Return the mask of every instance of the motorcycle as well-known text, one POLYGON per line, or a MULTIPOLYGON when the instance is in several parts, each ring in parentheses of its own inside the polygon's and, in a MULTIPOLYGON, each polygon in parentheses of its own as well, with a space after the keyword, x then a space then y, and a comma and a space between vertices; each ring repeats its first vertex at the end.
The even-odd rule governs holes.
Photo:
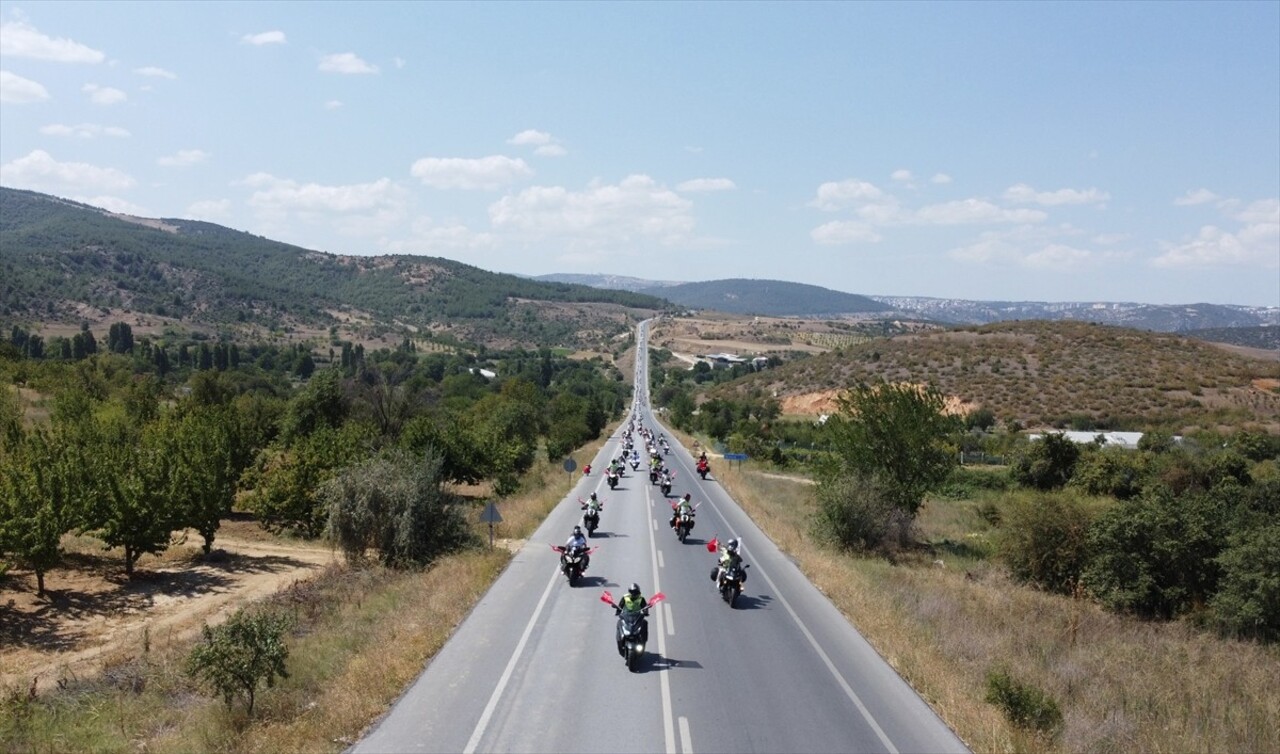
POLYGON ((702 480, 706 480, 707 475, 709 472, 709 463, 705 460, 699 460, 696 469, 702 480))
POLYGON ((663 477, 660 487, 661 491, 664 496, 669 497, 670 495, 672 485, 672 481, 670 477, 663 477))
POLYGON ((656 484, 658 477, 658 472, 656 468, 651 468, 649 472, 649 479, 651 484, 656 484))
POLYGON ((735 565, 720 573, 717 587, 724 601, 732 607, 737 597, 742 592, 742 586, 746 579, 745 570, 751 566, 747 564, 735 565))
POLYGON ((585 512, 582 517, 583 527, 587 532, 587 537, 593 537, 594 531, 598 528, 599 522, 599 514, 598 510, 594 511, 590 510, 585 503, 581 507, 585 512))
POLYGON ((561 570, 571 586, 576 586, 585 569, 586 557, 599 548, 592 548, 588 550, 568 550, 565 546, 551 545, 552 549, 561 555, 560 562, 561 570))
POLYGON ((648 636, 647 617, 651 608, 665 599, 665 594, 658 592, 648 600, 648 606, 643 610, 638 612, 624 611, 613 599, 611 594, 606 590, 600 600, 613 607, 618 618, 616 629, 616 640, 619 652, 631 672, 637 672, 640 661, 644 654, 648 636))
POLYGON ((686 540, 689 533, 695 524, 693 511, 678 515, 675 529, 679 541, 683 544, 686 540))
POLYGON ((607 480, 609 488, 612 490, 616 489, 619 479, 618 475, 615 471, 611 470, 607 472, 607 480))

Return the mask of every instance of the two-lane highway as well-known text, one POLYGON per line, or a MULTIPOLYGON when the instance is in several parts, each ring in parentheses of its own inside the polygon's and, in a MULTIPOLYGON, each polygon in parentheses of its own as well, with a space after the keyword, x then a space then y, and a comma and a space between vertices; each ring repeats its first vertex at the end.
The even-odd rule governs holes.
MULTIPOLYGON (((670 503, 642 472, 627 471, 617 490, 609 491, 600 472, 581 480, 526 544, 442 650, 388 714, 353 750, 360 752, 504 751, 519 752, 699 752, 962 752, 966 748, 711 478, 699 480, 690 453, 673 443, 666 462, 677 471, 672 500, 688 491, 699 505, 696 529, 683 545, 669 527, 670 503), (649 595, 660 590, 669 598, 651 612, 649 650, 638 673, 629 673, 615 649, 613 611, 598 598, 606 588, 618 597, 633 580, 649 595), (563 544, 580 515, 578 500, 593 490, 606 500, 589 572, 575 589, 558 572, 558 557, 549 545, 563 544), (749 578, 735 608, 722 602, 709 577, 716 558, 703 544, 714 535, 743 540, 749 578)), ((630 419, 663 433, 647 404, 647 321, 637 328, 636 400, 630 419)), ((591 463, 601 471, 620 452, 626 421, 591 463)))

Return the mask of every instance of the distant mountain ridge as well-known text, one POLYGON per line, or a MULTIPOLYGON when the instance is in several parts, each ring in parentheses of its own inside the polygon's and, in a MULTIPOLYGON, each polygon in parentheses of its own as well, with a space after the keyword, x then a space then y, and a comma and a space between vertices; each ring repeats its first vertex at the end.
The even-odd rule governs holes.
MULTIPOLYGON (((1280 307, 1208 304, 1161 305, 1126 302, 1071 302, 985 301, 912 296, 854 295, 816 286, 766 280, 724 280, 677 284, 626 278, 625 289, 652 294, 689 308, 712 309, 733 313, 805 317, 860 315, 927 320, 947 324, 975 325, 1014 320, 1085 321, 1162 332, 1177 332, 1195 336, 1202 330, 1212 330, 1211 339, 1237 342, 1232 330, 1280 325, 1280 307)), ((616 282, 620 276, 577 274, 541 276, 545 279, 561 279, 601 288, 624 287, 616 282)), ((1244 336, 1241 345, 1273 342, 1274 334, 1264 332, 1244 336)))
POLYGON ((622 275, 604 274, 555 273, 535 276, 530 279, 546 282, 576 284, 605 289, 639 292, 645 289, 655 289, 681 285, 681 281, 655 281, 622 275))

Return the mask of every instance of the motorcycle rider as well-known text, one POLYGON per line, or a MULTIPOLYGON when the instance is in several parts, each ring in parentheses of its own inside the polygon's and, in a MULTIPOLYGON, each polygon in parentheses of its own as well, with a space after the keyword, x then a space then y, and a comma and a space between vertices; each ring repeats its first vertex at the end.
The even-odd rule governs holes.
MULTIPOLYGON (((639 613, 643 616, 647 614, 648 602, 642 594, 638 583, 632 583, 627 591, 615 605, 615 613, 620 615, 623 611, 630 613, 639 613)), ((641 622, 640 643, 647 644, 648 636, 648 622, 642 618, 641 622)), ((619 654, 624 654, 622 640, 619 636, 618 645, 619 654)))
POLYGON ((575 525, 565 547, 566 554, 577 552, 582 552, 583 573, 587 571, 589 564, 589 557, 587 543, 580 526, 575 525))
POLYGON ((730 539, 721 553, 718 564, 711 572, 711 578, 718 586, 721 576, 736 566, 741 574, 743 584, 746 579, 745 570, 740 568, 742 560, 739 550, 739 543, 737 539, 730 539))
POLYGON ((673 507, 674 509, 670 524, 673 529, 676 528, 678 520, 682 515, 687 513, 691 515, 693 514, 694 507, 691 502, 691 493, 686 493, 683 498, 678 501, 673 507))
POLYGON ((592 492, 584 505, 585 512, 584 517, 596 516, 598 521, 599 514, 602 508, 602 502, 599 500, 596 492, 592 492))

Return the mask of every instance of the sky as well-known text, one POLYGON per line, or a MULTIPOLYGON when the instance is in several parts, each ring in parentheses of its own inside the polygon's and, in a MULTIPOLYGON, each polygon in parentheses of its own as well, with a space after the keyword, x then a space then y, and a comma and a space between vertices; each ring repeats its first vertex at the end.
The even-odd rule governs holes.
POLYGON ((442 256, 494 271, 524 274, 606 273, 669 281, 756 278, 808 283, 857 294, 1023 301, 1079 301, 1280 306, 1280 2, 512 2, 0 2, 0 185, 39 191, 143 217, 199 219, 334 254, 442 256))

